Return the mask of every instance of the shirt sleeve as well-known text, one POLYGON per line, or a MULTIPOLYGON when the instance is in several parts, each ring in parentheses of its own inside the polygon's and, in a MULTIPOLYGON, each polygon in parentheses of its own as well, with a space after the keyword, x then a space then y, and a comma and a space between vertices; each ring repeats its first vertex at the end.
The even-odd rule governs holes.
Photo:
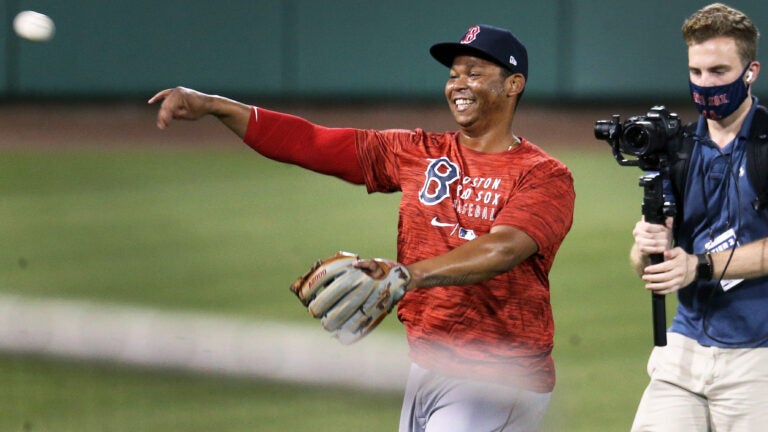
POLYGON ((357 157, 355 145, 355 129, 345 128, 329 128, 317 125, 299 117, 259 108, 252 107, 249 122, 243 141, 250 147, 262 155, 273 160, 296 165, 323 174, 334 176, 354 184, 364 184, 364 174, 357 157))
POLYGON ((356 130, 359 164, 364 167, 365 183, 369 192, 382 192, 386 193, 400 191, 403 183, 410 179, 403 179, 401 163, 404 159, 423 158, 430 157, 422 147, 427 140, 427 133, 420 129, 410 130, 396 129, 379 131, 373 130, 356 130))
POLYGON ((575 194, 572 175, 569 169, 555 160, 549 160, 532 169, 527 177, 499 213, 494 224, 500 224, 513 226, 529 235, 537 244, 540 251, 548 251, 554 247, 558 247, 572 226, 575 198, 575 194))

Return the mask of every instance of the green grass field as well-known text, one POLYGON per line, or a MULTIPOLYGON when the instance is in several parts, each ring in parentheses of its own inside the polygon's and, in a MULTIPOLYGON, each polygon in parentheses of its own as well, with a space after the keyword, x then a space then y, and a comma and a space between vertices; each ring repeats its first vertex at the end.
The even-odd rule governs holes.
MULTIPOLYGON (((121 147, 117 149, 3 150, 0 156, 0 292, 35 297, 96 300, 166 309, 200 311, 307 323, 307 316, 287 287, 314 260, 344 248, 368 256, 394 257, 398 194, 368 196, 364 189, 263 159, 247 149, 121 147)), ((375 394, 355 390, 329 389, 103 365, 97 365, 0 354, 0 431, 289 431, 396 431, 401 394, 375 394)), ((551 431, 627 431, 646 380, 645 363, 652 345, 649 297, 626 264, 632 226, 640 213, 639 169, 618 167, 606 146, 595 143, 594 149, 552 150, 575 172, 577 204, 574 226, 559 255, 552 273, 552 294, 557 330, 555 356, 559 379, 544 429, 551 431)), ((379 331, 400 332, 399 322, 390 318, 379 331)))

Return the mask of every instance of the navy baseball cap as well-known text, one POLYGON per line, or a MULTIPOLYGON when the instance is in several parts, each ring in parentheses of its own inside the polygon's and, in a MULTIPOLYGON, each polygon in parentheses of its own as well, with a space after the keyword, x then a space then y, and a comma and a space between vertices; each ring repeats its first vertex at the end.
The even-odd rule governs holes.
POLYGON ((451 42, 437 43, 430 48, 430 53, 437 61, 450 68, 455 57, 462 54, 475 56, 492 61, 514 73, 521 73, 527 80, 528 72, 528 64, 527 51, 524 45, 508 30, 488 25, 481 24, 470 27, 459 42, 451 42))

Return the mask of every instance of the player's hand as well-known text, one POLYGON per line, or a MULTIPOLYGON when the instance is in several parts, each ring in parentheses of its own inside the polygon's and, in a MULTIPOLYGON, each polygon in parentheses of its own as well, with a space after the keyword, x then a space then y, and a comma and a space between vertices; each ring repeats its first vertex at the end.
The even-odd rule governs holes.
POLYGON ((170 89, 162 90, 152 97, 148 102, 150 105, 162 100, 160 108, 157 115, 157 127, 160 129, 166 129, 173 120, 197 120, 211 113, 214 101, 212 96, 190 89, 182 87, 178 87, 170 89))
POLYGON ((652 254, 660 254, 669 249, 672 241, 672 218, 667 218, 665 225, 649 223, 644 220, 639 221, 635 226, 632 233, 635 241, 634 248, 644 256, 648 256, 652 254))
POLYGON ((652 291, 657 294, 669 294, 687 286, 694 281, 697 262, 695 255, 689 255, 681 247, 677 247, 664 252, 664 261, 658 264, 650 265, 645 268, 642 278, 646 283, 645 288, 652 291))

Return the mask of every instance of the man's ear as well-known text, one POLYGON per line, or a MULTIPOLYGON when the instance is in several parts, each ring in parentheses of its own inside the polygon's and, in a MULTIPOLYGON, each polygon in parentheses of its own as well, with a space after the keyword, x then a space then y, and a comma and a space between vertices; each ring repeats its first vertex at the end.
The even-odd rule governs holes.
POLYGON ((507 93, 509 97, 510 96, 518 95, 522 93, 525 87, 526 81, 525 77, 521 74, 517 73, 519 74, 514 74, 506 78, 507 93))
POLYGON ((748 70, 745 76, 745 81, 749 84, 751 84, 755 82, 760 71, 760 63, 756 61, 753 61, 748 70))

